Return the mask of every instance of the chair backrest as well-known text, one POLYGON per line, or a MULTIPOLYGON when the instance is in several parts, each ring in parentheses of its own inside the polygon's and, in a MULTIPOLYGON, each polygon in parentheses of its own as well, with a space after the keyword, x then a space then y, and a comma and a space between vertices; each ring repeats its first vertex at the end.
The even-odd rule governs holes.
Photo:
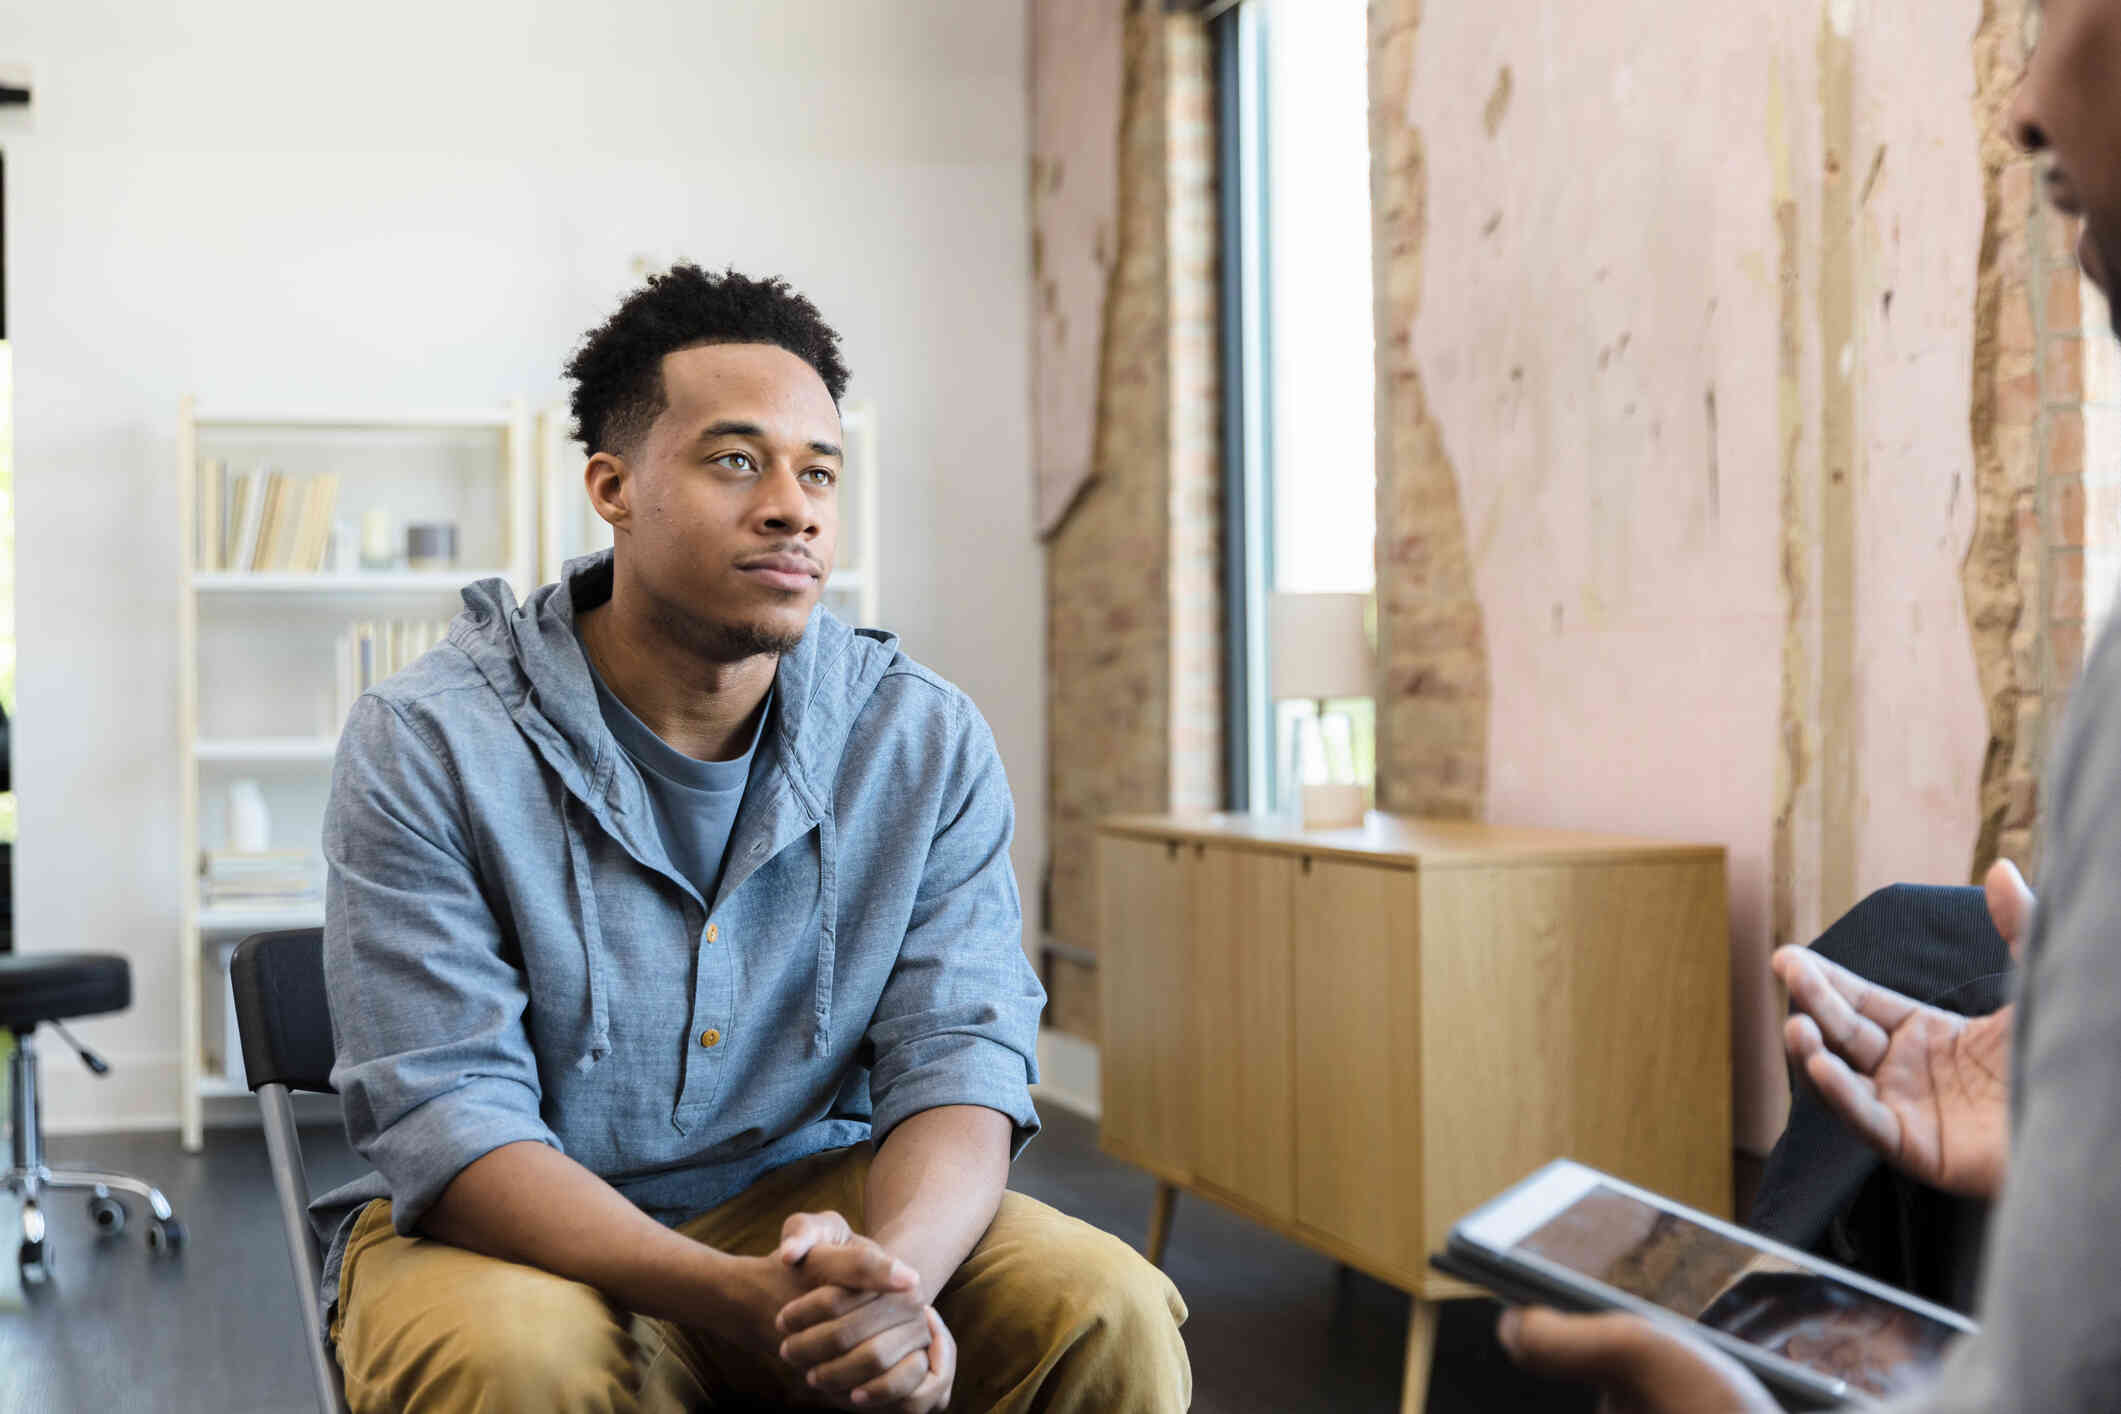
POLYGON ((322 955, 322 928, 305 928, 252 935, 237 946, 230 966, 247 1082, 254 1091, 267 1084, 281 1084, 292 1090, 330 1092, 334 1050, 322 955))
POLYGON ((320 1414, 345 1414, 346 1404, 320 1309, 321 1249, 307 1219, 309 1192, 289 1090, 329 1092, 334 1050, 322 956, 322 929, 312 928, 255 934, 238 944, 231 963, 231 977, 248 1084, 257 1094, 307 1342, 320 1414))

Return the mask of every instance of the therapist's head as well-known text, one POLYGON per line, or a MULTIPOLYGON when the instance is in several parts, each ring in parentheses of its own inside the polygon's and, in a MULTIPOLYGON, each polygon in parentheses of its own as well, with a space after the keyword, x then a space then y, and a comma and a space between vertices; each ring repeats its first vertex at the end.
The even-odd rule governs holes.
POLYGON ((842 436, 838 405, 848 378, 835 334, 808 300, 784 283, 680 265, 631 294, 606 323, 589 333, 568 366, 576 436, 590 454, 584 482, 593 508, 614 529, 615 575, 670 637, 702 656, 724 661, 789 651, 799 642, 835 557, 842 436))
MULTIPOLYGON (((2085 217, 2078 258, 2089 276, 2113 297, 2111 282, 2121 271, 2121 0, 2034 0, 2040 13, 2040 34, 2011 108, 2012 133, 2020 145, 2041 159, 2048 196, 2061 211, 2085 217)), ((2121 334, 2121 305, 2114 309, 2116 332, 2121 334)))

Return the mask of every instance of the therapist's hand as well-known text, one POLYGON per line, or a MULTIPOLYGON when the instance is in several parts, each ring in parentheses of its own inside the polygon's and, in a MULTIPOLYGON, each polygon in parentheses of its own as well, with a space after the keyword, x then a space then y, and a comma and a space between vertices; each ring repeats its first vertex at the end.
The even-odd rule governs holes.
POLYGON ((1603 1393, 1602 1414, 1779 1414, 1780 1406, 1748 1370, 1706 1342, 1630 1314, 1567 1315, 1545 1308, 1506 1311, 1497 1335, 1512 1360, 1532 1374, 1593 1385, 1603 1393))
MULTIPOLYGON (((1977 1019, 1962 1017, 1875 985, 1801 947, 1786 947, 1771 960, 1797 1011, 1785 1025, 1786 1048, 1823 1098, 1850 1128, 1910 1176, 1945 1191, 1993 1200, 2000 1192, 2006 1171, 2013 1006, 1977 1019)), ((1990 914, 2016 958, 2030 933, 2035 898, 2014 865, 1999 860, 1984 881, 1990 914)))

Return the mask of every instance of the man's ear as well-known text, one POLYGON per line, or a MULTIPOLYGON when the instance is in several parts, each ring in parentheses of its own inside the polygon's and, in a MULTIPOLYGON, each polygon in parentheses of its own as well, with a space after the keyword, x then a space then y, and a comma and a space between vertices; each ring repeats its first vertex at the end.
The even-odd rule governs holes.
POLYGON ((598 452, 589 459, 584 471, 584 484, 591 506, 601 518, 615 529, 624 525, 630 518, 631 473, 624 459, 608 452, 598 452))

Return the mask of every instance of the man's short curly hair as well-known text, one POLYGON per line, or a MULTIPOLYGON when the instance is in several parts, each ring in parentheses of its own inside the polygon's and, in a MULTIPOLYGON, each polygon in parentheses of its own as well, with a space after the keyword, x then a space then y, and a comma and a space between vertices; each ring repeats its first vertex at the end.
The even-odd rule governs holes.
POLYGON ((779 278, 754 279, 730 270, 714 275, 688 262, 655 277, 628 297, 605 323, 588 333, 564 371, 576 385, 571 400, 575 437, 590 452, 624 453, 635 447, 667 404, 661 373, 662 358, 675 351, 709 344, 752 343, 777 345, 805 361, 818 373, 836 404, 842 398, 849 375, 839 353, 839 337, 809 300, 779 278))

